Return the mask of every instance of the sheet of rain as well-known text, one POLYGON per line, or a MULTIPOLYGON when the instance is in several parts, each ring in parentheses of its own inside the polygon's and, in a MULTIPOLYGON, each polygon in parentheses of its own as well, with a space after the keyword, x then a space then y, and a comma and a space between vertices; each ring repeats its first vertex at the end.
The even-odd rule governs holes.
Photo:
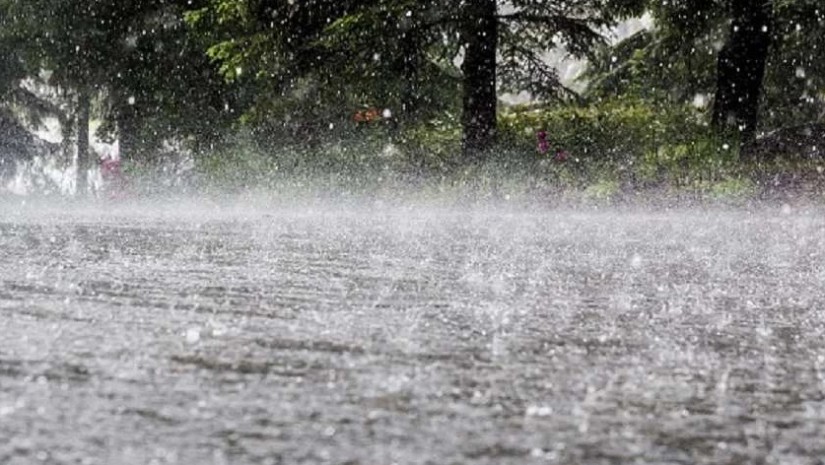
POLYGON ((789 209, 571 212, 497 208, 351 207, 216 209, 183 207, 162 209, 138 208, 110 214, 93 209, 38 211, 4 207, 0 222, 0 464, 99 464, 613 464, 821 464, 825 453, 825 220, 822 211, 789 209))

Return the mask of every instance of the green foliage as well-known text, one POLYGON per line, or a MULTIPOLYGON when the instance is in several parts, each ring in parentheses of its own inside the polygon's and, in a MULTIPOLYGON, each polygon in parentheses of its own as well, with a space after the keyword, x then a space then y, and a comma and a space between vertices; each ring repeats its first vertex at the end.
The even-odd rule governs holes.
MULTIPOLYGON (((717 51, 727 38, 728 0, 653 1, 647 0, 498 1, 499 40, 497 71, 499 91, 529 91, 537 104, 504 109, 500 115, 500 145, 492 150, 495 160, 478 168, 461 166, 462 86, 461 62, 469 23, 459 2, 443 0, 127 0, 0 0, 0 103, 34 105, 18 98, 20 80, 45 77, 71 100, 81 91, 92 93, 103 136, 130 141, 129 158, 147 160, 170 140, 197 153, 199 173, 229 185, 259 184, 288 173, 322 177, 340 185, 365 184, 390 174, 452 177, 460 184, 478 175, 481 185, 501 190, 506 175, 533 185, 574 187, 595 199, 611 199, 630 188, 670 186, 728 195, 745 192, 753 187, 735 149, 724 149, 726 142, 709 134, 703 109, 692 106, 697 95, 709 98, 715 88, 717 51), (543 58, 546 52, 559 47, 590 62, 587 90, 582 97, 563 87, 555 70, 543 58), (621 19, 647 9, 656 25, 608 48, 600 33, 621 19), (390 109, 393 116, 362 125, 352 120, 357 111, 390 109), (537 155, 535 133, 545 129, 554 148, 548 156, 537 155), (570 153, 571 159, 560 164, 551 158, 557 147, 570 153)), ((774 0, 776 24, 763 101, 763 129, 823 119, 825 107, 825 10, 819 0, 774 0)))
POLYGON ((591 58, 598 45, 604 45, 605 39, 601 32, 625 18, 641 14, 645 0, 589 1, 561 1, 553 2, 530 0, 512 1, 513 12, 499 14, 501 22, 500 71, 502 89, 510 91, 528 91, 537 98, 544 100, 570 100, 571 92, 562 85, 554 67, 548 65, 542 56, 541 52, 563 46, 569 55, 580 58, 591 58))
MULTIPOLYGON (((284 107, 300 109, 290 115, 299 120, 316 121, 318 108, 330 114, 343 107, 353 110, 362 106, 390 108, 398 120, 415 124, 435 118, 446 112, 457 112, 461 105, 461 73, 456 65, 463 57, 466 22, 462 2, 397 0, 288 2, 270 1, 209 0, 202 6, 191 9, 185 18, 195 34, 205 40, 209 56, 218 64, 224 77, 231 81, 237 80, 239 70, 266 86, 268 93, 258 94, 245 120, 252 122, 281 117, 284 107)), ((602 39, 599 31, 623 17, 641 12, 642 0, 548 2, 532 0, 519 0, 507 6, 500 2, 497 18, 500 24, 498 76, 501 90, 528 91, 539 98, 570 98, 573 94, 561 85, 554 68, 541 58, 545 51, 562 46, 573 56, 586 57, 602 39)))
POLYGON ((257 151, 237 146, 228 146, 221 149, 209 152, 198 158, 195 167, 196 176, 203 185, 216 187, 221 189, 234 188, 247 188, 251 186, 266 186, 269 180, 278 170, 278 166, 274 158, 263 154, 257 151))
MULTIPOLYGON (((131 0, 127 1, 103 0, 84 1, 72 0, 0 0, 0 10, 3 20, 0 24, 0 50, 13 49, 15 53, 3 54, 3 60, 13 61, 15 67, 2 67, 13 71, 13 79, 34 79, 59 89, 69 103, 82 93, 96 98, 96 118, 103 120, 100 135, 110 139, 119 133, 123 147, 129 146, 128 157, 145 158, 170 140, 178 141, 197 138, 200 144, 210 144, 219 132, 225 131, 236 117, 232 111, 243 106, 242 87, 229 88, 203 53, 202 44, 191 37, 183 21, 184 8, 194 8, 199 3, 187 0, 131 0)), ((0 89, 10 81, 0 73, 0 89)), ((72 120, 70 115, 57 115, 65 121, 72 120)))
POLYGON ((6 1, 0 1, 0 103, 3 98, 25 74, 24 64, 19 52, 20 46, 19 40, 15 37, 15 33, 11 19, 11 5, 6 1))
POLYGON ((655 149, 662 145, 685 143, 706 131, 699 114, 692 109, 684 106, 651 104, 637 99, 628 98, 607 101, 591 105, 567 105, 555 107, 516 107, 505 112, 501 117, 502 130, 505 143, 534 149, 536 141, 536 132, 545 130, 553 147, 566 149, 575 158, 597 163, 605 161, 616 162, 637 159, 646 151, 655 149))
POLYGON ((460 151, 461 129, 457 116, 446 113, 409 127, 401 137, 404 151, 409 154, 411 160, 418 169, 430 171, 440 171, 448 169, 454 161, 455 155, 460 151))
MULTIPOLYGON (((643 31, 617 44, 601 48, 591 61, 583 79, 589 83, 586 95, 591 98, 605 98, 612 95, 621 94, 691 105, 698 96, 706 105, 715 91, 717 56, 728 32, 729 17, 727 0, 692 0, 671 2, 649 1, 647 5, 656 25, 650 30, 643 31)), ((774 0, 775 24, 771 31, 772 41, 765 80, 760 115, 760 128, 764 133, 777 128, 819 121, 825 113, 825 8, 819 0, 774 0)))
POLYGON ((630 95, 650 100, 669 101, 677 104, 694 103, 694 99, 698 96, 708 101, 715 85, 716 46, 721 40, 722 29, 716 29, 710 33, 686 43, 679 35, 666 35, 658 30, 642 30, 613 46, 601 48, 594 54, 580 80, 587 82, 586 97, 593 100, 608 98, 617 95, 630 95))
POLYGON ((737 168, 739 162, 736 145, 713 135, 702 119, 702 115, 690 106, 660 105, 632 98, 625 98, 584 106, 563 106, 546 108, 526 107, 515 108, 502 115, 502 127, 505 137, 504 145, 520 148, 526 159, 533 158, 540 160, 540 166, 549 167, 548 175, 556 179, 559 184, 583 189, 594 198, 610 197, 609 193, 621 190, 649 189, 664 185, 670 188, 706 191, 719 182, 728 183, 743 176, 737 168), (547 155, 538 154, 536 146, 536 132, 547 131, 551 149, 547 155), (565 150, 571 157, 562 163, 552 159, 559 148, 565 150))
POLYGON ((775 13, 778 19, 774 31, 774 47, 769 58, 764 97, 761 114, 763 126, 766 130, 825 120, 825 6, 820 0, 782 0, 775 2, 775 13))
POLYGON ((231 81, 236 79, 238 69, 268 90, 259 94, 249 121, 261 121, 271 116, 266 112, 282 113, 280 100, 293 110, 293 118, 307 120, 317 120, 316 108, 324 107, 333 112, 345 109, 351 113, 363 106, 390 108, 397 117, 405 118, 409 115, 431 114, 456 103, 457 84, 450 72, 455 70, 451 63, 456 49, 449 56, 443 55, 444 48, 431 46, 441 40, 440 31, 434 24, 424 31, 423 26, 436 12, 436 2, 415 2, 407 0, 383 0, 368 2, 346 1, 322 1, 305 4, 298 2, 235 2, 227 0, 211 0, 206 7, 188 12, 186 18, 192 30, 206 41, 209 57, 220 65, 222 74, 231 81), (300 105, 288 103, 300 100, 300 105), (302 114, 302 108, 311 114, 302 114))

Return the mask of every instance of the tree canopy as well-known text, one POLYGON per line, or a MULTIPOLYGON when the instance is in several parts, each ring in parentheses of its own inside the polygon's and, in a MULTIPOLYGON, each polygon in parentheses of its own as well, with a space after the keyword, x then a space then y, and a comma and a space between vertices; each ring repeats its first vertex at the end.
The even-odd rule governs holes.
POLYGON ((462 154, 454 154, 458 162, 488 158, 497 144, 502 95, 524 93, 534 102, 546 105, 583 105, 628 94, 646 101, 696 105, 714 129, 750 142, 759 134, 786 125, 821 121, 825 104, 825 9, 818 0, 685 0, 666 2, 647 0, 465 0, 460 2, 439 0, 0 0, 0 105, 19 114, 57 116, 77 142, 82 166, 90 118, 101 121, 101 136, 119 139, 127 159, 146 159, 167 141, 178 141, 201 151, 242 130, 277 144, 316 144, 328 137, 330 130, 368 119, 391 120, 393 128, 413 127, 429 120, 448 118, 460 125, 462 154), (550 53, 587 61, 587 70, 576 87, 561 78, 550 53), (609 30, 625 19, 648 15, 650 27, 614 43, 609 40, 609 30), (37 85, 59 90, 57 100, 31 92, 37 85))
POLYGON ((732 122, 734 131, 744 130, 746 139, 752 139, 756 134, 787 126, 799 125, 820 120, 825 109, 825 70, 822 65, 825 61, 825 7, 815 0, 697 0, 676 2, 649 2, 648 9, 653 19, 653 28, 642 31, 614 45, 602 48, 590 65, 586 78, 590 80, 588 95, 593 98, 603 98, 609 95, 628 93, 709 107, 712 121, 723 130, 732 122), (749 109, 738 109, 739 100, 748 103, 749 109), (736 89, 753 88, 747 95, 736 92, 736 89))

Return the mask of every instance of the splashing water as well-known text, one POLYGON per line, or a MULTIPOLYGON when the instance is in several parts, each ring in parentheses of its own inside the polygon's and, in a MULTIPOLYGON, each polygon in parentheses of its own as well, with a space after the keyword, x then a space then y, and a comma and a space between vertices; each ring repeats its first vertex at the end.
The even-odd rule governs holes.
POLYGON ((0 304, 0 463, 17 465, 37 461, 60 463, 588 463, 745 462, 812 463, 825 447, 824 333, 825 221, 819 210, 632 212, 582 212, 475 207, 307 205, 301 208, 248 202, 231 206, 192 201, 104 210, 89 207, 49 208, 3 204, 0 240, 2 254, 0 304))

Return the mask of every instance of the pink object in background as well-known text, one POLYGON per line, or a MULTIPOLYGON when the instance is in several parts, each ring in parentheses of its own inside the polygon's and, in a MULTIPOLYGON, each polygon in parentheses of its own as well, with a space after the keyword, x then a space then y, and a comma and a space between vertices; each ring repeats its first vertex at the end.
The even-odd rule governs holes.
POLYGON ((101 160, 100 165, 101 175, 104 181, 105 182, 109 181, 118 180, 122 178, 122 173, 120 160, 116 160, 108 157, 101 160))
MULTIPOLYGON (((550 150, 550 144, 547 139, 547 135, 546 131, 542 130, 537 132, 537 142, 538 140, 537 148, 538 152, 542 154, 547 154, 550 150)), ((570 156, 568 152, 563 149, 559 148, 555 151, 555 155, 553 156, 553 160, 557 162, 564 162, 568 160, 570 156)))
POLYGON ((123 172, 123 166, 120 160, 120 143, 116 139, 113 144, 105 150, 102 157, 100 157, 100 176, 103 183, 100 190, 101 194, 110 200, 122 200, 127 197, 129 184, 123 172))
POLYGON ((554 157, 554 160, 559 162, 563 162, 568 160, 569 158, 569 153, 566 151, 562 149, 558 149, 554 157))
POLYGON ((126 197, 126 181, 122 169, 122 165, 118 155, 118 144, 116 143, 111 152, 107 153, 99 159, 101 177, 103 182, 102 191, 110 200, 118 200, 126 197))
POLYGON ((547 133, 542 130, 537 133, 538 144, 537 147, 538 152, 542 154, 546 154, 549 150, 550 146, 547 140, 547 133))

